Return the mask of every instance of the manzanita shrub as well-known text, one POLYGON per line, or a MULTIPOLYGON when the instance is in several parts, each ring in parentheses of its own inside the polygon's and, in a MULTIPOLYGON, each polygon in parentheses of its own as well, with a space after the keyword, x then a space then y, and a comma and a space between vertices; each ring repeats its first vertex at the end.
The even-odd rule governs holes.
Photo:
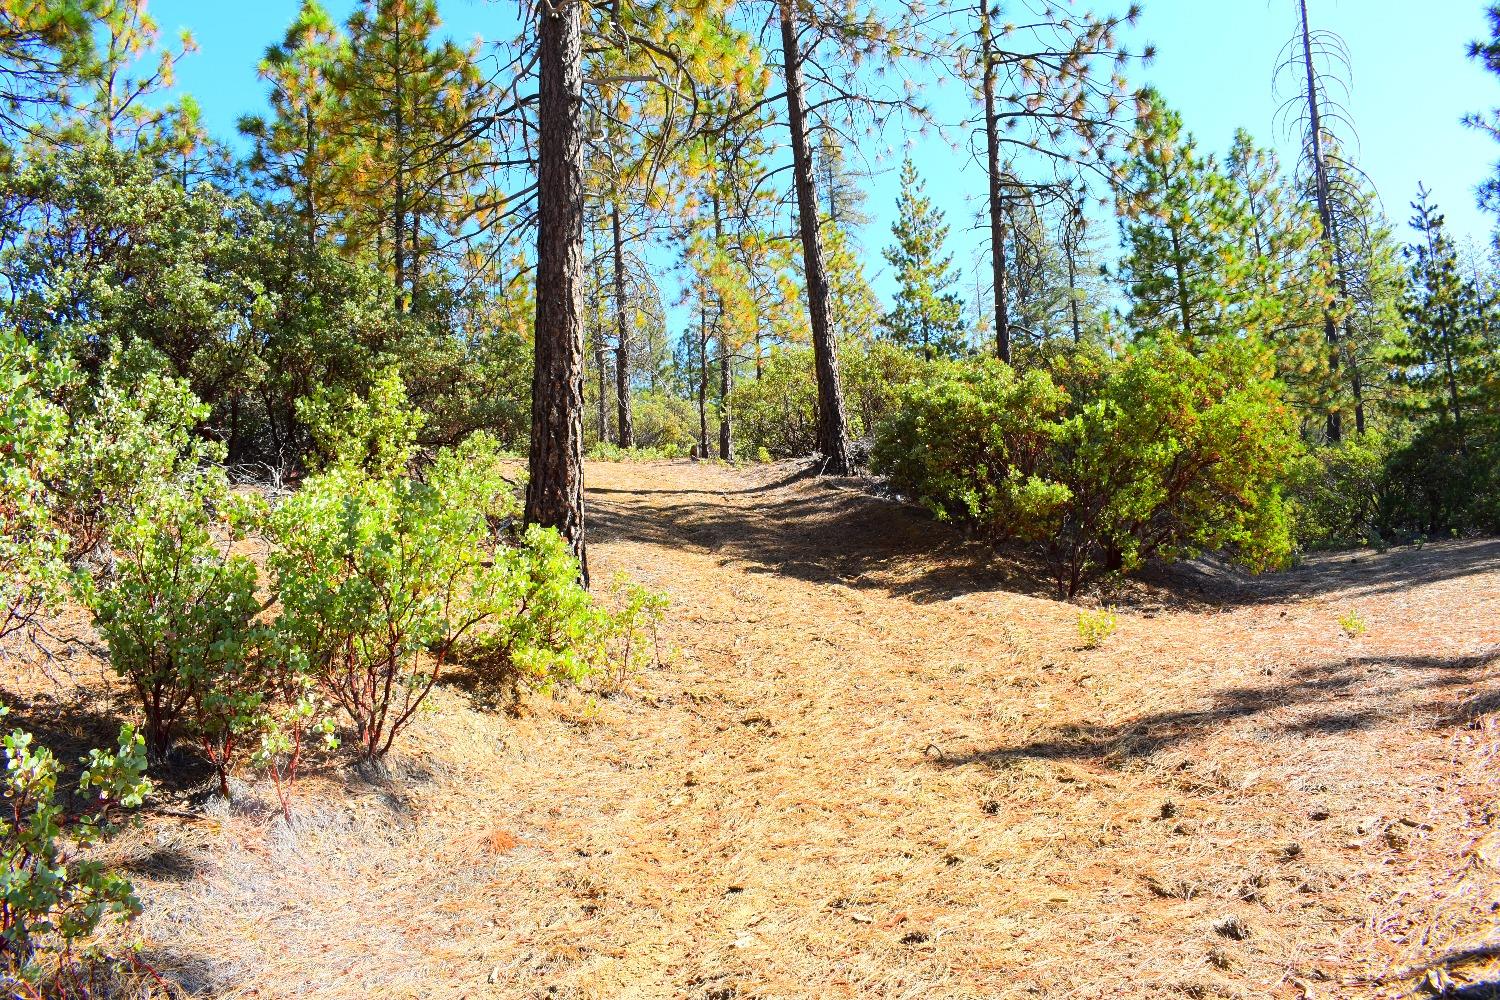
MULTIPOLYGON (((123 727, 115 751, 92 750, 84 762, 77 788, 80 799, 92 803, 83 815, 72 814, 60 799, 58 783, 62 765, 49 750, 36 746, 30 733, 17 729, 0 739, 4 749, 4 809, 0 811, 0 851, 5 869, 0 879, 0 949, 10 981, 31 984, 43 981, 66 984, 76 973, 77 948, 108 918, 128 920, 141 911, 129 880, 80 855, 110 832, 115 811, 140 806, 151 785, 144 777, 146 762, 143 739, 129 726, 123 727)), ((0 705, 0 717, 9 712, 0 705)))
POLYGON ((65 593, 68 570, 64 559, 68 536, 56 527, 48 509, 46 484, 61 468, 66 415, 48 399, 48 390, 66 375, 61 366, 43 361, 38 352, 11 330, 0 328, 0 639, 29 627, 42 609, 65 593))
POLYGON ((627 594, 618 612, 605 611, 580 584, 578 565, 556 532, 531 526, 514 542, 507 531, 519 514, 516 480, 492 439, 480 438, 437 454, 423 479, 393 473, 392 464, 374 473, 349 462, 308 480, 267 521, 273 547, 270 562, 281 611, 276 623, 279 645, 303 665, 321 693, 350 719, 364 755, 381 758, 410 724, 441 677, 460 659, 483 688, 512 695, 562 682, 580 683, 621 653, 633 664, 640 661, 644 629, 661 614, 659 597, 627 594))
POLYGON ((486 622, 460 650, 466 668, 487 700, 512 702, 525 692, 547 692, 560 683, 580 684, 591 678, 599 689, 617 691, 641 668, 659 659, 655 630, 667 608, 664 594, 618 579, 603 602, 578 585, 577 565, 568 546, 555 531, 531 526, 517 546, 501 549, 476 582, 476 604, 487 612, 486 622))
POLYGON ((370 476, 351 468, 340 468, 313 478, 274 512, 269 523, 275 547, 270 561, 282 605, 277 627, 286 648, 299 651, 325 694, 347 713, 357 730, 360 748, 370 757, 383 756, 412 719, 438 679, 455 646, 486 617, 472 602, 472 584, 487 551, 488 526, 478 509, 449 506, 437 489, 411 478, 370 476))
POLYGON ((1067 490, 1046 531, 1061 589, 1072 597, 1096 570, 1131 572, 1152 558, 1170 561, 1220 551, 1256 573, 1286 564, 1293 550, 1292 524, 1284 491, 1300 448, 1294 412, 1282 401, 1271 354, 1256 342, 1223 339, 1195 353, 1166 338, 1135 344, 1110 367, 1097 396, 1056 428, 1046 477, 1067 490))
POLYGON ((410 404, 403 381, 395 368, 388 366, 377 371, 363 396, 347 386, 320 387, 296 403, 297 416, 306 426, 313 443, 313 457, 316 468, 356 470, 386 479, 403 474, 415 452, 416 437, 425 422, 425 415, 410 404))
POLYGON ((274 668, 262 654, 267 632, 257 620, 264 607, 256 592, 258 572, 250 557, 230 551, 239 532, 239 517, 219 516, 234 507, 221 474, 201 472, 164 486, 109 533, 115 557, 114 571, 85 590, 97 627, 109 647, 111 667, 130 686, 143 712, 145 743, 154 760, 164 759, 180 736, 192 738, 219 772, 221 789, 227 793, 227 776, 258 718, 273 681, 274 668))
POLYGON ((991 534, 1033 537, 1043 530, 1066 495, 1063 489, 1044 478, 1058 420, 1064 415, 1068 397, 1042 370, 1021 375, 995 358, 932 363, 930 380, 908 383, 898 410, 880 427, 872 453, 872 467, 925 504, 937 518, 976 526, 991 534))
POLYGON ((165 359, 148 344, 137 342, 117 348, 103 359, 99 370, 89 375, 72 365, 53 395, 67 416, 65 442, 58 469, 48 480, 53 517, 69 536, 69 556, 74 559, 96 551, 115 526, 132 518, 140 504, 150 502, 157 490, 223 458, 223 447, 195 433, 209 409, 192 394, 187 382, 168 373, 165 359))
POLYGON ((1053 562, 1059 591, 1070 597, 1099 572, 1129 572, 1153 557, 1168 560, 1221 550, 1256 571, 1281 564, 1291 555, 1292 539, 1284 487, 1299 448, 1292 414, 1280 399, 1267 352, 1254 342, 1221 341, 1196 354, 1166 339, 1139 342, 1076 384, 1087 389, 1075 400, 1042 369, 1020 375, 998 361, 972 362, 936 369, 933 381, 908 386, 900 410, 880 427, 873 453, 873 466, 899 488, 930 507, 938 517, 968 523, 992 535, 1043 542, 1053 562))

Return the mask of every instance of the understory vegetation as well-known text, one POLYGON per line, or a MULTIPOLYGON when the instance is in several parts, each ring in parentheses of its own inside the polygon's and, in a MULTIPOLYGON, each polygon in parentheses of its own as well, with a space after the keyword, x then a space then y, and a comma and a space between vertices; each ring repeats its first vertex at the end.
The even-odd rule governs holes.
MULTIPOLYGON (((305 0, 256 68, 265 100, 215 131, 174 70, 197 46, 165 40, 142 0, 0 0, 0 653, 6 664, 43 659, 70 640, 56 623, 75 617, 98 643, 128 718, 116 746, 64 763, 20 728, 4 739, 8 812, 0 810, 0 964, 18 996, 103 996, 100 926, 141 912, 130 883, 90 854, 162 779, 203 765, 217 800, 229 801, 249 777, 271 781, 286 829, 293 828, 299 780, 315 767, 382 775, 450 682, 486 712, 567 688, 605 700, 655 662, 666 597, 634 580, 590 578, 584 462, 798 462, 798 472, 860 477, 981 538, 997 563, 1011 544, 1042 556, 1059 597, 1090 602, 1149 565, 1217 554, 1255 573, 1287 568, 1312 550, 1398 545, 1500 532, 1500 242, 1454 233, 1426 187, 1415 191, 1407 230, 1391 223, 1330 94, 1345 90, 1338 44, 1299 3, 1290 60, 1290 161, 1240 130, 1226 150, 1203 149, 1166 94, 1127 82, 1152 49, 1130 44, 1141 7, 1099 12, 1025 0, 1019 17, 993 3, 742 0, 520 3, 508 40, 456 42, 432 0, 358 0, 339 11, 305 0), (951 163, 909 141, 885 247, 868 246, 876 141, 897 128, 971 145, 973 163, 951 163), (948 222, 927 183, 980 178, 984 246, 957 260, 948 222), (968 99, 929 103, 943 79, 968 99)), ((1083 649, 1107 647, 1119 622, 1107 606, 1077 619, 1083 649)), ((1469 57, 1500 74, 1500 7, 1469 57)), ((1351 642, 1367 629, 1353 609, 1338 624, 1351 642)), ((1500 137, 1496 112, 1466 122, 1500 137)))

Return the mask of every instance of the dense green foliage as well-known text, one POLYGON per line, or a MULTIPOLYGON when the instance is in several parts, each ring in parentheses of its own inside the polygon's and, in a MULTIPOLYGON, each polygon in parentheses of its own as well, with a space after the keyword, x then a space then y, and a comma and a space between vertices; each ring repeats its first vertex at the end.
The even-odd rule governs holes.
POLYGON ((998 360, 949 366, 907 389, 899 415, 881 426, 873 454, 874 467, 942 517, 972 524, 995 536, 1043 542, 1054 566, 1059 590, 1071 597, 1099 570, 1133 570, 1151 558, 1173 559, 1203 551, 1226 551, 1255 570, 1284 564, 1291 551, 1290 523, 1283 491, 1286 470, 1299 449, 1289 414, 1267 373, 1269 359, 1262 350, 1228 342, 1196 355, 1167 340, 1140 343, 1093 375, 1091 389, 1070 394, 1041 369, 1018 375, 998 360))
MULTIPOLYGON (((113 810, 139 806, 151 788, 144 775, 146 761, 143 740, 127 725, 114 751, 92 750, 86 758, 76 787, 80 796, 91 802, 92 811, 80 816, 71 815, 60 798, 58 784, 62 765, 48 749, 36 745, 31 734, 17 728, 3 738, 5 769, 3 781, 6 808, 0 818, 0 848, 4 865, 0 883, 0 948, 8 973, 22 983, 35 984, 45 979, 62 984, 63 990, 75 981, 74 952, 106 918, 126 919, 139 913, 141 906, 128 879, 80 856, 110 831, 113 810)), ((10 710, 0 707, 0 717, 10 710)))
POLYGON ((115 570, 90 589, 89 600, 98 630, 109 646, 111 667, 127 682, 143 709, 146 744, 155 760, 163 760, 187 723, 189 737, 203 745, 223 775, 227 775, 236 738, 250 727, 264 695, 264 677, 258 661, 264 639, 255 620, 263 608, 256 595, 257 569, 249 557, 231 553, 235 527, 216 516, 229 500, 220 476, 204 474, 183 482, 162 484, 134 513, 114 526, 108 539, 116 556, 115 570))
MULTIPOLYGON (((100 811, 78 819, 60 802, 58 762, 21 731, 8 736, 0 945, 12 976, 58 975, 99 922, 138 910, 128 882, 83 857, 108 828, 108 809, 141 803, 145 761, 167 768, 188 752, 214 767, 223 796, 247 769, 270 775, 287 818, 305 755, 351 742, 366 761, 408 739, 435 686, 452 677, 490 704, 569 684, 606 696, 654 659, 664 597, 625 580, 597 595, 585 587, 582 461, 718 456, 863 462, 943 520, 1034 547, 1067 597, 1109 575, 1211 551, 1264 571, 1307 549, 1500 531, 1500 262, 1461 244, 1421 190, 1407 248, 1360 169, 1331 148, 1310 178, 1240 132, 1222 156, 1204 151, 1162 93, 1126 90, 1118 18, 1037 3, 1014 25, 971 5, 660 3, 526 5, 513 46, 452 41, 434 0, 360 0, 342 21, 306 0, 257 68, 267 101, 238 122, 245 156, 203 132, 191 97, 172 93, 174 64, 194 46, 164 47, 142 0, 0 0, 0 655, 31 656, 69 600, 87 609, 140 726, 86 761, 81 790, 100 811), (905 88, 914 58, 955 69, 984 111, 989 261, 954 259, 947 222, 907 158, 891 234, 892 302, 879 302, 860 237, 870 150, 845 146, 861 124, 961 125, 905 88), (545 116, 536 77, 542 11, 579 14, 585 45, 577 116, 545 116), (1096 206, 1114 202, 1121 250, 1108 260, 1091 233, 1096 206), (578 184, 540 183, 541 149, 583 150, 558 169, 578 184), (531 451, 540 473, 525 509, 515 457, 531 451), (766 51, 770 11, 785 18, 791 52, 766 51), (562 250, 543 265, 542 231, 562 250)), ((1500 8, 1470 55, 1500 73, 1500 8)), ((1080 640, 1099 645, 1115 626, 1108 610, 1080 617, 1080 640)), ((1470 123, 1500 136, 1494 113, 1470 123)), ((1500 206, 1500 180, 1480 197, 1500 206)))

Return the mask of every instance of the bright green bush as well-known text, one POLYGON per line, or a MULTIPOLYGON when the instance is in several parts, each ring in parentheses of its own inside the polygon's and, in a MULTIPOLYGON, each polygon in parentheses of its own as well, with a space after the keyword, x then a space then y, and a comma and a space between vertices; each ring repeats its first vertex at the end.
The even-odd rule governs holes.
POLYGON ((1376 522, 1383 489, 1383 473, 1386 466, 1388 448, 1384 439, 1373 434, 1360 438, 1350 438, 1337 445, 1309 449, 1292 466, 1289 496, 1293 511, 1295 539, 1304 548, 1324 548, 1355 545, 1380 534, 1376 522))
POLYGON ((634 393, 632 403, 632 420, 635 447, 661 453, 663 457, 680 457, 686 454, 696 441, 697 429, 696 409, 692 401, 667 392, 647 390, 634 393))
POLYGON ((1206 551, 1224 551, 1253 569, 1284 563, 1291 550, 1290 521, 1282 490, 1298 448, 1292 417, 1270 379, 1268 355, 1254 345, 1225 342, 1196 355, 1166 341, 1137 344, 1104 368, 1086 403, 1075 403, 1041 370, 1018 376, 1007 366, 995 361, 956 363, 934 369, 933 381, 908 386, 899 412, 880 427, 873 454, 874 468, 941 517, 966 522, 994 535, 1046 542, 1060 591, 1070 596, 1099 571, 1132 571, 1150 558, 1174 559, 1206 551))
POLYGON ((493 564, 476 586, 476 600, 488 614, 487 622, 464 651, 466 663, 478 686, 490 700, 513 701, 526 691, 546 691, 561 683, 579 684, 592 677, 603 688, 614 690, 657 655, 655 630, 666 609, 665 596, 622 579, 615 581, 610 597, 613 610, 580 586, 570 550, 556 531, 529 527, 519 546, 497 552, 493 564))
POLYGON ((926 504, 938 519, 973 524, 994 535, 1034 537, 1051 524, 1055 510, 1066 500, 1066 491, 1045 479, 1055 423, 1063 414, 1067 398, 1042 371, 1019 376, 999 360, 977 359, 964 362, 934 362, 931 380, 907 384, 898 411, 878 429, 871 457, 872 468, 898 489, 926 504))
MULTIPOLYGON (((459 659, 487 695, 509 697, 561 683, 578 683, 606 668, 627 672, 637 666, 645 646, 643 634, 661 614, 661 600, 645 590, 625 589, 618 612, 607 611, 580 585, 578 564, 556 531, 529 527, 516 544, 507 544, 503 528, 519 516, 517 472, 489 438, 478 438, 436 454, 424 480, 376 475, 345 465, 313 478, 269 516, 268 529, 274 544, 270 562, 282 608, 275 628, 286 658, 304 663, 322 695, 348 715, 366 756, 382 757, 417 713, 434 685, 459 659)), ((279 735, 273 753, 284 757, 296 751, 295 739, 279 735)))
POLYGON ((66 415, 47 398, 47 390, 66 375, 60 365, 46 362, 15 333, 0 328, 0 639, 29 627, 43 608, 57 600, 65 592, 68 573, 64 558, 68 537, 56 526, 48 505, 47 481, 61 473, 66 415))
POLYGON ((669 605, 666 595, 619 576, 614 583, 612 590, 613 609, 608 612, 602 658, 596 672, 600 685, 607 690, 621 690, 632 676, 649 665, 660 663, 661 657, 658 629, 669 605))
POLYGON ((95 550, 114 524, 132 517, 138 505, 166 482, 178 479, 202 465, 222 458, 222 448, 194 433, 209 410, 191 393, 187 383, 166 373, 164 361, 151 346, 139 342, 108 355, 96 376, 87 378, 74 369, 56 396, 68 415, 66 442, 58 474, 49 481, 55 513, 71 537, 70 552, 75 557, 95 550))
MULTIPOLYGON (((129 881, 80 855, 110 831, 113 810, 139 806, 148 792, 143 741, 129 726, 122 729, 116 751, 91 750, 78 783, 78 795, 93 803, 94 812, 73 818, 58 800, 60 764, 49 750, 36 746, 30 733, 16 729, 2 739, 5 759, 4 789, 7 808, 0 815, 0 849, 5 864, 0 884, 0 945, 9 979, 33 985, 45 980, 67 983, 73 977, 76 945, 91 935, 105 918, 130 919, 141 911, 129 881)), ((0 717, 9 712, 0 706, 0 717)))
POLYGON ((313 478, 274 512, 268 522, 275 545, 270 561, 282 607, 276 627, 285 647, 303 656, 322 691, 348 715, 357 730, 360 748, 370 757, 383 756, 426 698, 457 643, 477 624, 469 591, 488 549, 489 526, 478 508, 453 506, 435 488, 408 478, 380 478, 342 467, 313 478))
POLYGON ((162 489, 110 532, 110 543, 117 557, 114 571, 86 590, 98 630, 109 646, 111 667, 131 688, 143 712, 146 744, 154 759, 164 759, 180 736, 192 739, 219 771, 221 789, 227 793, 227 773, 254 730, 271 686, 262 656, 266 633, 256 620, 264 607, 256 594, 257 570, 250 558, 229 552, 237 534, 234 524, 215 515, 230 504, 221 475, 204 473, 162 489))
POLYGON ((424 479, 452 504, 473 506, 484 518, 493 534, 517 521, 522 516, 527 470, 521 460, 506 453, 495 438, 486 432, 480 431, 471 435, 457 445, 437 451, 424 479))
POLYGON ((1351 608, 1337 619, 1340 628, 1347 638, 1358 638, 1367 632, 1367 625, 1356 609, 1351 608))
POLYGON ((849 341, 842 346, 840 358, 846 404, 854 435, 859 438, 872 437, 880 423, 895 412, 901 403, 903 389, 926 376, 928 365, 919 354, 884 339, 866 344, 858 341, 849 341))
POLYGON ((578 581, 578 568, 568 546, 554 530, 529 526, 518 547, 496 550, 492 564, 476 580, 473 592, 476 611, 485 614, 485 626, 475 632, 462 654, 479 687, 496 700, 514 699, 524 690, 546 690, 558 683, 581 683, 598 667, 608 635, 609 619, 578 581))
POLYGON ((425 416, 409 404, 405 387, 398 370, 388 366, 376 373, 363 396, 345 386, 321 387, 296 403, 297 416, 306 426, 312 441, 318 469, 353 469, 383 477, 397 476, 405 471, 415 453, 417 436, 425 422, 425 416))
POLYGON ((1299 448, 1293 414, 1280 398, 1269 355, 1255 344, 1221 340, 1197 355, 1164 339, 1135 344, 1110 368, 1097 397, 1056 427, 1047 478, 1066 489, 1066 498, 1041 536, 1048 539, 1061 590, 1072 596, 1096 570, 1132 571, 1151 558, 1174 560, 1207 551, 1223 551, 1254 571, 1284 565, 1292 550, 1291 525, 1283 490, 1299 448))
POLYGON ((806 348, 782 348, 772 352, 764 363, 759 378, 741 380, 730 393, 729 406, 735 418, 737 451, 754 454, 764 448, 775 460, 812 454, 816 446, 817 418, 817 394, 811 350, 806 348))
POLYGON ((1086 610, 1079 612, 1077 627, 1080 639, 1086 649, 1096 649, 1116 632, 1118 624, 1117 616, 1106 607, 1092 611, 1086 610))
POLYGON ((616 444, 609 442, 597 442, 588 449, 585 457, 592 461, 620 462, 625 461, 648 461, 669 459, 681 457, 682 452, 674 448, 656 448, 640 447, 622 448, 616 444))

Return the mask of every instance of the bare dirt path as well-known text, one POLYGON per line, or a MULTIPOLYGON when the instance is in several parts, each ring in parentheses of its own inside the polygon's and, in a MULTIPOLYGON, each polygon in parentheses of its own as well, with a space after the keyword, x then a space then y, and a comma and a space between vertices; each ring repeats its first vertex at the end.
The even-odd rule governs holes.
POLYGON ((1316 559, 1294 573, 1249 583, 1206 571, 1175 574, 1172 588, 1139 588, 1101 649, 1080 649, 1076 607, 1051 600, 1044 584, 912 512, 842 484, 795 478, 791 469, 656 463, 590 466, 591 557, 599 580, 621 571, 669 593, 674 604, 664 639, 679 652, 622 697, 539 702, 519 721, 474 711, 458 691, 444 691, 386 781, 326 778, 307 786, 295 837, 253 810, 194 822, 157 817, 133 857, 147 899, 144 954, 164 975, 205 996, 476 997, 975 997, 1393 997, 1407 995, 1435 962, 1456 986, 1493 982, 1499 859, 1500 542, 1472 542, 1316 559), (1350 638, 1337 621, 1352 609, 1369 630, 1350 638))

